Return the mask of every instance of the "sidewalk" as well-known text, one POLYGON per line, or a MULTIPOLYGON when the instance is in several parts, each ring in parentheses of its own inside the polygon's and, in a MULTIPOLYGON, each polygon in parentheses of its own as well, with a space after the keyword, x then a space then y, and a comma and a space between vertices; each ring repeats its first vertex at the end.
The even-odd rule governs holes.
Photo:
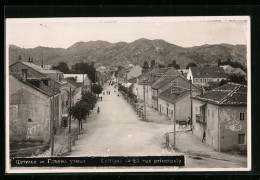
MULTIPOLYGON (((234 162, 238 164, 242 167, 246 167, 247 161, 246 163, 247 158, 246 156, 236 155, 229 154, 216 151, 209 144, 205 143, 202 142, 201 139, 193 135, 191 131, 183 131, 181 132, 177 132, 176 135, 176 150, 185 154, 192 158, 197 159, 203 159, 203 158, 219 160, 224 161, 229 161, 234 162)), ((170 143, 173 144, 173 132, 170 136, 170 143)))

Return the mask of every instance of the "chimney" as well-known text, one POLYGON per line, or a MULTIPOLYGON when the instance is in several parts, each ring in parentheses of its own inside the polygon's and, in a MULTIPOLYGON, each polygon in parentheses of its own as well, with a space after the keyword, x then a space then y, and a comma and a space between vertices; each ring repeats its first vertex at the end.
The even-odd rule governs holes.
POLYGON ((25 81, 27 81, 27 75, 28 69, 22 69, 22 75, 23 81, 27 82, 25 81))
POLYGON ((31 60, 30 57, 29 57, 28 61, 30 64, 31 60))
POLYGON ((21 55, 19 55, 18 60, 21 61, 22 60, 21 55))

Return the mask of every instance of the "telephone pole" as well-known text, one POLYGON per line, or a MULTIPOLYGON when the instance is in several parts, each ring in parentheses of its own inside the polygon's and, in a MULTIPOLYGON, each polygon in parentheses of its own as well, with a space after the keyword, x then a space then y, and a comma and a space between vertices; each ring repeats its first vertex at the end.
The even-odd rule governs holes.
POLYGON ((54 90, 53 88, 53 92, 52 105, 51 107, 52 111, 52 117, 50 123, 51 121, 50 125, 51 137, 51 156, 53 156, 54 150, 54 118, 55 120, 54 113, 54 104, 55 106, 54 99, 55 98, 54 95, 55 97, 54 90))
MULTIPOLYGON (((70 111, 69 114, 69 135, 71 132, 71 113, 70 111)), ((71 112, 71 86, 70 88, 69 95, 70 99, 70 103, 69 108, 70 106, 70 110, 71 112)))
POLYGON ((174 135, 173 142, 174 140, 173 144, 173 148, 175 151, 176 147, 176 100, 175 102, 176 98, 175 96, 177 89, 178 81, 172 81, 171 84, 172 82, 171 89, 171 94, 173 95, 174 99, 174 135))

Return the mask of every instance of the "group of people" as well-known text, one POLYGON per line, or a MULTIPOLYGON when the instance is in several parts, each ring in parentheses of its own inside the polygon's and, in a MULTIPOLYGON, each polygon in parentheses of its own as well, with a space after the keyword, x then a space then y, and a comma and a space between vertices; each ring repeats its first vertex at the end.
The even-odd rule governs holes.
MULTIPOLYGON (((110 91, 106 91, 107 95, 110 95, 110 91)), ((103 95, 105 95, 105 92, 103 92, 103 95)))

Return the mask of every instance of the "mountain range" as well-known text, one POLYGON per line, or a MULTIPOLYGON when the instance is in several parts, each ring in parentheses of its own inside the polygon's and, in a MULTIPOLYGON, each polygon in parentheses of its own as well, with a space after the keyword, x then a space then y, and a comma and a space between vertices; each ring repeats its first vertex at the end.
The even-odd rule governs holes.
POLYGON ((188 63, 193 62, 200 66, 207 64, 212 65, 217 65, 218 60, 226 61, 229 57, 233 61, 239 62, 246 67, 246 45, 239 45, 221 44, 209 45, 207 44, 199 46, 189 47, 183 47, 175 45, 160 39, 154 40, 150 40, 142 38, 130 43, 122 42, 112 43, 105 41, 100 41, 78 42, 66 49, 62 48, 41 47, 41 46, 34 48, 22 48, 15 45, 9 45, 9 65, 17 61, 20 54, 23 61, 27 61, 30 56, 36 64, 57 64, 60 62, 67 62, 69 66, 81 61, 86 62, 94 61, 96 67, 101 66, 111 67, 120 65, 135 64, 143 65, 144 61, 148 61, 149 64, 153 59, 158 63, 165 65, 170 64, 174 59, 181 68, 185 68, 188 63))

